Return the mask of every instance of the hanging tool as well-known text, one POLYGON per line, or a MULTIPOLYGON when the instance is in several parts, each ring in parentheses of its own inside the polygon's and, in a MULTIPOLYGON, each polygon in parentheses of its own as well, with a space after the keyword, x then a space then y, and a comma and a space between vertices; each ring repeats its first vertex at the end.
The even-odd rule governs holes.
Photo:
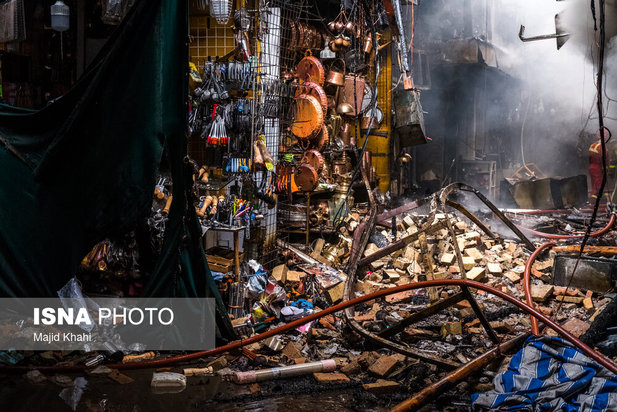
POLYGON ((166 195, 165 194, 165 186, 166 179, 162 177, 160 177, 155 187, 154 193, 157 199, 161 200, 165 199, 166 195))

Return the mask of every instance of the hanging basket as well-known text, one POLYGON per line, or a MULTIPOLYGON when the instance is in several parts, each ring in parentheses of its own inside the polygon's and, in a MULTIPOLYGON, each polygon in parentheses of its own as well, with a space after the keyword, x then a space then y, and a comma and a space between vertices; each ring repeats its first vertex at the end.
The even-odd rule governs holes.
POLYGON ((232 13, 233 5, 232 0, 210 0, 210 16, 216 20, 220 24, 227 24, 230 18, 232 13))

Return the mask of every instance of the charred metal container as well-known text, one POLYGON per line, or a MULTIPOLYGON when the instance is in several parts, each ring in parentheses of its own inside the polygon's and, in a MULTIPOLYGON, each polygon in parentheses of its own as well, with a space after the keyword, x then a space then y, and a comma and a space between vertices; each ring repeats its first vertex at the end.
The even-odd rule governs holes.
POLYGON ((553 267, 553 283, 558 286, 566 286, 570 283, 570 287, 583 289, 601 293, 606 292, 614 287, 617 276, 617 261, 612 259, 589 257, 582 256, 571 282, 570 281, 577 260, 577 256, 561 255, 557 255, 553 267))
POLYGON ((404 90, 400 89, 393 92, 393 103, 395 114, 395 130, 398 134, 401 148, 419 145, 427 143, 424 128, 424 121, 422 108, 420 102, 420 92, 414 89, 410 90, 404 90))
POLYGON ((511 188, 511 192, 518 206, 525 209, 557 209, 575 207, 584 204, 587 200, 587 179, 585 175, 580 175, 561 179, 549 178, 532 181, 521 181, 514 183, 511 188))

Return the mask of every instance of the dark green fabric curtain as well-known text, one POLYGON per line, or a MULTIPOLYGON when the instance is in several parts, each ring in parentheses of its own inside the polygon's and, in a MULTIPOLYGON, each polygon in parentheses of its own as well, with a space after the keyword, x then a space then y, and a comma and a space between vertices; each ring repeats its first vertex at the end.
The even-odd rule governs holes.
POLYGON ((173 178, 173 201, 162 253, 145 289, 148 296, 211 296, 217 299, 218 338, 229 339, 234 334, 207 264, 200 241, 201 231, 190 197, 191 175, 186 163, 187 39, 187 0, 139 0, 81 79, 67 94, 40 111, 30 111, 0 106, 0 293, 5 296, 51 296, 74 275, 82 258, 94 244, 108 236, 129 230, 149 213, 158 168, 165 147, 173 178))

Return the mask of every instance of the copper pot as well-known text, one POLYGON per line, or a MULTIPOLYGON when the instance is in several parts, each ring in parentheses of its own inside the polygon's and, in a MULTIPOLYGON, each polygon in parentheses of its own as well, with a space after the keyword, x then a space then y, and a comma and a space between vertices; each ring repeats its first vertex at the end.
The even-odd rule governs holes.
POLYGON ((294 120, 291 126, 291 131, 294 136, 301 140, 312 139, 322 130, 323 121, 324 119, 323 110, 320 102, 312 95, 303 94, 295 97, 294 103, 293 118, 294 120))
POLYGON ((304 94, 311 95, 318 99, 322 107, 324 117, 326 116, 328 107, 328 97, 321 86, 313 82, 307 81, 298 86, 296 92, 296 96, 304 94))
POLYGON ((322 64, 320 60, 312 55, 311 51, 307 49, 304 58, 298 63, 297 68, 297 72, 300 83, 304 82, 309 81, 322 85, 324 84, 324 69, 322 64))
POLYGON ((300 191, 309 192, 314 190, 317 188, 319 180, 317 171, 313 167, 308 164, 301 164, 296 170, 293 176, 296 185, 300 191))
POLYGON ((343 86, 345 83, 345 73, 346 69, 345 67, 345 63, 343 59, 336 59, 332 64, 327 75, 326 80, 327 83, 338 86, 343 86), (342 70, 335 70, 335 64, 338 62, 342 62, 342 70))
POLYGON ((338 94, 337 109, 337 113, 352 116, 358 115, 361 109, 365 91, 365 81, 363 77, 353 74, 345 75, 344 86, 340 91, 342 91, 338 94), (339 108, 344 109, 346 110, 339 110, 339 108))
POLYGON ((339 176, 345 175, 346 174, 351 170, 351 166, 348 159, 346 155, 343 155, 343 157, 333 162, 333 171, 334 175, 339 176))

